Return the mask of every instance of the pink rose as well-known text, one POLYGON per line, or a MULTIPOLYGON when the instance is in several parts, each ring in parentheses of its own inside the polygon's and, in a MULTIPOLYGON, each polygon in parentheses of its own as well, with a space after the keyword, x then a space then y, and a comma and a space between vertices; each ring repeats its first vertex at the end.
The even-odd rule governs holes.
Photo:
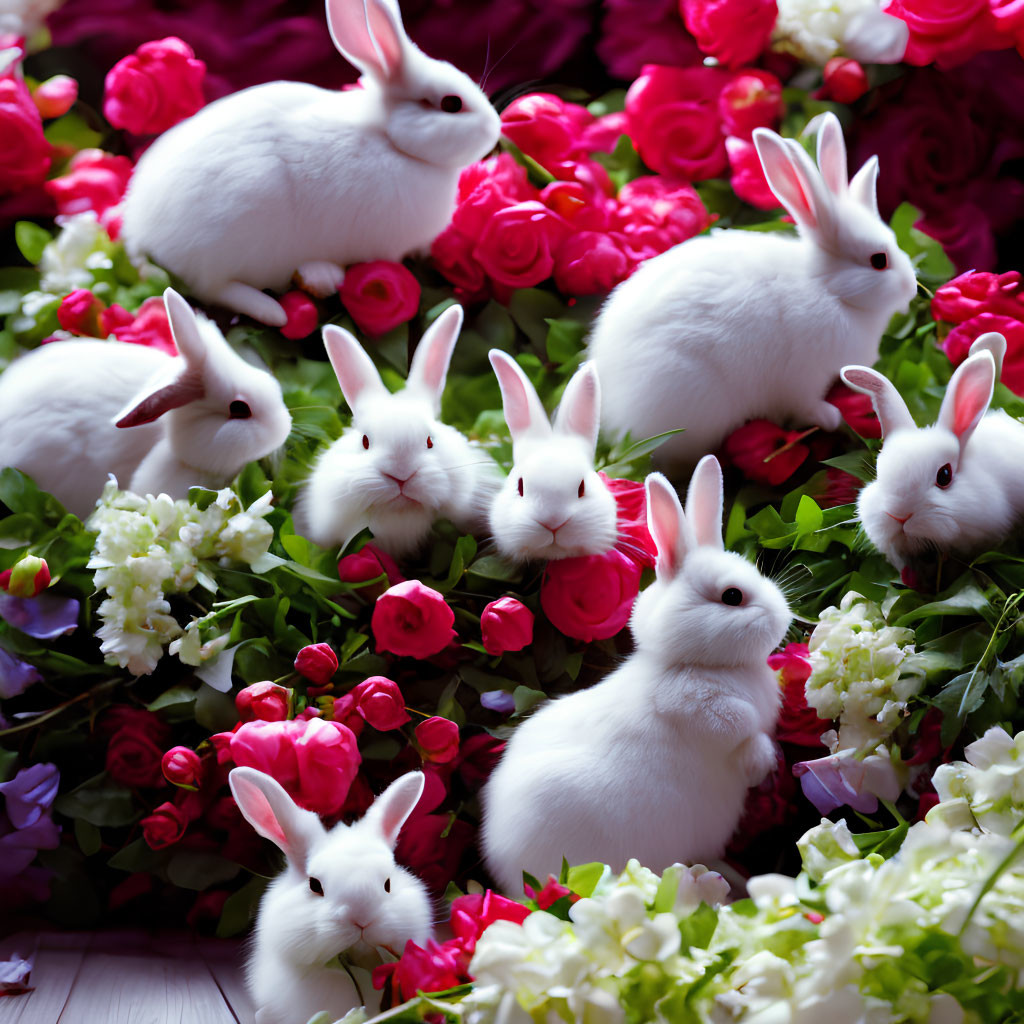
POLYGON ((724 71, 714 68, 679 68, 648 65, 628 89, 626 104, 630 137, 645 164, 656 172, 690 181, 716 177, 724 171, 727 162, 717 98, 730 76, 724 71))
POLYGON ((140 135, 162 133, 204 106, 202 87, 205 70, 204 62, 195 58, 192 48, 181 39, 171 36, 164 39, 144 43, 132 54, 117 62, 106 75, 105 83, 103 113, 112 125, 140 135))
POLYGON ((236 707, 241 723, 257 720, 270 721, 283 721, 288 719, 290 703, 290 691, 286 688, 270 681, 261 681, 246 687, 235 696, 236 707))
POLYGON ((478 239, 472 255, 488 275, 498 283, 514 288, 532 287, 550 277, 554 268, 553 252, 568 233, 568 227, 562 219, 554 214, 538 201, 525 201, 498 211, 491 216, 478 239))
POLYGON ((538 191, 529 183, 525 168, 508 154, 502 153, 471 165, 462 171, 459 178, 456 207, 450 224, 464 236, 475 240, 481 234, 492 215, 500 210, 518 203, 538 199, 538 191))
POLYGON ((385 260, 378 260, 347 267, 345 278, 339 290, 342 302, 360 330, 374 336, 379 336, 412 318, 420 306, 420 285, 414 275, 403 265, 385 260))
POLYGON ((23 81, 10 77, 0 78, 0 195, 17 191, 43 182, 51 164, 51 147, 44 137, 41 117, 23 81))
POLYGON ((103 302, 89 290, 84 288, 76 290, 64 297, 57 311, 57 317, 61 327, 76 335, 95 338, 101 336, 100 316, 106 308, 103 302))
POLYGON ((604 194, 592 186, 579 181, 558 180, 544 187, 540 195, 540 201, 577 231, 603 231, 609 226, 609 214, 615 203, 604 194))
POLYGON ((59 117, 68 112, 76 101, 78 92, 78 83, 68 75, 56 75, 38 85, 32 94, 33 101, 43 119, 51 119, 59 117))
POLYGON ((532 643, 533 635, 534 615, 523 603, 514 598, 506 596, 491 602, 485 607, 481 615, 481 626, 483 646, 489 654, 497 656, 509 651, 519 651, 532 643))
POLYGON ((414 872, 434 893, 441 894, 458 871, 463 854, 475 838, 476 829, 461 818, 453 821, 449 813, 420 814, 415 811, 400 832, 395 852, 396 860, 414 872))
POLYGON ((885 13, 905 21, 910 32, 903 61, 916 65, 930 64, 941 58, 946 65, 961 62, 979 51, 1012 45, 1011 33, 1024 17, 1024 9, 1018 4, 1005 4, 995 0, 892 0, 885 13), (994 15, 999 8, 1007 8, 1005 17, 997 19, 994 15))
POLYGON ((1006 339, 1007 347, 1000 377, 1003 384, 1016 394, 1024 396, 1024 322, 1014 318, 987 313, 981 313, 957 326, 946 336, 942 348, 955 367, 967 358, 971 344, 981 335, 991 331, 999 332, 1006 339))
POLYGON ((194 788, 198 785, 201 774, 201 761, 198 754, 189 748, 182 746, 175 746, 164 753, 161 762, 161 767, 164 777, 173 784, 179 786, 194 788))
POLYGON ((143 818, 140 823, 143 830, 143 837, 151 849, 156 850, 163 849, 176 843, 183 837, 189 822, 187 817, 180 809, 170 802, 165 802, 155 808, 151 814, 143 818))
POLYGON ((680 12, 687 28, 693 35, 702 51, 714 57, 725 66, 732 68, 754 61, 768 45, 778 12, 775 0, 679 0, 680 12))
POLYGON ((303 647, 298 653, 294 662, 295 669, 308 680, 319 686, 326 685, 337 670, 338 666, 337 656, 331 647, 325 643, 319 643, 303 647))
POLYGON ((833 508, 843 505, 855 503, 863 484, 857 477, 830 466, 825 468, 825 484, 824 489, 812 494, 821 508, 833 508))
POLYGON ((319 312, 315 302, 305 292, 298 290, 292 290, 279 297, 279 301, 287 316, 286 324, 280 328, 282 335, 291 340, 297 340, 307 337, 316 329, 319 319, 319 312))
POLYGON ((418 724, 414 731, 415 739, 426 760, 437 763, 447 763, 457 757, 459 746, 459 728, 456 723, 445 718, 434 716, 418 724))
POLYGON ((968 272, 957 277, 937 289, 931 304, 932 315, 936 320, 959 324, 981 313, 997 314, 1024 321, 1024 281, 1019 271, 1008 271, 1002 274, 968 272))
POLYGON ((881 427, 869 396, 852 390, 841 381, 837 381, 826 395, 826 400, 839 409, 845 422, 863 438, 881 438, 881 427))
POLYGON ((405 580, 394 560, 385 552, 372 543, 367 543, 359 551, 343 557, 338 564, 338 574, 341 581, 350 584, 363 584, 384 577, 382 582, 371 588, 360 588, 360 593, 367 597, 376 598, 388 588, 405 580))
POLYGON ((92 209, 104 224, 104 215, 122 201, 132 172, 132 162, 125 156, 115 156, 98 149, 80 150, 71 160, 66 173, 45 183, 45 190, 55 199, 59 214, 70 215, 92 209))
POLYGON ((869 90, 869 82, 865 71, 859 62, 847 57, 834 57, 827 61, 823 71, 823 85, 815 97, 841 103, 852 104, 862 97, 869 90))
POLYGON ((524 886, 527 896, 535 900, 540 910, 546 910, 561 899, 568 896, 570 903, 578 902, 581 897, 574 893, 566 886, 561 884, 554 875, 549 875, 547 880, 540 890, 536 891, 529 885, 524 886))
POLYGON ((639 587, 642 566, 622 552, 614 549, 606 554, 550 561, 546 566, 540 592, 541 606, 551 623, 567 636, 587 642, 614 636, 627 624, 639 587))
POLYGON ((545 167, 570 155, 575 151, 581 132, 596 119, 582 106, 567 102, 554 95, 546 93, 532 93, 517 98, 501 112, 502 134, 523 152, 532 157, 545 167))
POLYGON ((476 893, 458 897, 452 901, 450 913, 450 926, 455 939, 463 951, 471 956, 475 949, 476 943, 485 930, 493 923, 500 920, 522 923, 530 913, 530 909, 524 905, 487 889, 483 894, 476 893))
POLYGON ((163 299, 157 295, 145 300, 134 316, 115 303, 101 315, 101 326, 105 334, 111 334, 122 342, 150 346, 173 356, 178 354, 170 328, 163 299))
POLYGON ((423 948, 409 938, 398 961, 379 965, 372 972, 372 982, 375 988, 382 989, 389 983, 393 1002, 400 1003, 414 998, 418 992, 442 992, 462 984, 468 977, 459 959, 459 949, 450 941, 442 944, 433 939, 427 939, 423 948))
POLYGON ((756 69, 746 69, 735 76, 724 86, 719 97, 718 106, 725 134, 750 140, 754 129, 758 127, 777 128, 785 111, 782 95, 782 84, 776 76, 767 71, 756 69))
POLYGON ((619 191, 614 223, 618 230, 623 233, 635 250, 656 254, 699 234, 709 226, 712 220, 698 194, 689 183, 658 175, 638 177, 624 185, 619 191))
POLYGON ((625 111, 617 111, 599 117, 585 127, 579 138, 578 148, 580 152, 591 153, 599 152, 612 153, 615 149, 621 136, 628 135, 628 119, 625 111))
POLYGON ((678 0, 604 0, 600 40, 597 45, 598 55, 615 78, 633 80, 647 64, 690 66, 699 64, 703 57, 694 40, 686 30, 679 12, 678 0))
POLYGON ((799 442, 800 432, 785 430, 776 424, 764 419, 750 421, 733 431, 724 442, 723 453, 732 464, 737 466, 750 481, 777 486, 790 478, 809 456, 810 450, 808 446, 799 442))
POLYGON ((356 685, 351 692, 355 708, 360 716, 376 730, 385 731, 396 729, 410 720, 400 688, 394 681, 381 676, 373 676, 356 685))
POLYGON ((377 599, 372 616, 371 625, 378 651, 423 659, 440 652, 457 636, 453 629, 454 613, 441 594, 416 580, 409 580, 392 587, 377 599))
POLYGON ((563 294, 574 296, 606 294, 627 277, 636 266, 636 262, 613 234, 596 231, 581 231, 565 239, 555 252, 554 277, 556 286, 563 294))
POLYGON ((781 205, 768 183, 754 145, 752 142, 736 137, 728 137, 725 142, 731 173, 731 183, 733 190, 738 197, 758 209, 767 210, 778 209, 781 205))
POLYGON ((655 568, 657 549, 647 525, 645 484, 621 478, 610 478, 602 470, 599 475, 615 499, 617 508, 617 524, 618 538, 615 547, 640 565, 655 568))
POLYGON ((476 301, 487 296, 487 277, 483 269, 474 257, 475 241, 450 224, 433 242, 431 248, 431 258, 442 275, 455 286, 455 295, 464 303, 476 301))

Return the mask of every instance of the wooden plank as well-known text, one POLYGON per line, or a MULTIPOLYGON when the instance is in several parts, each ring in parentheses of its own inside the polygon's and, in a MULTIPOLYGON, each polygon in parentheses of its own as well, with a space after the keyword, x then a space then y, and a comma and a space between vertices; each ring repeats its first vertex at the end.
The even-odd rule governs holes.
POLYGON ((35 949, 36 956, 30 979, 33 991, 25 994, 0 998, 0 1024, 48 1024, 58 1021, 66 1005, 84 958, 84 948, 50 948, 44 944, 37 945, 37 938, 23 935, 6 938, 0 946, 0 957, 6 959, 16 953, 24 957, 35 949))
POLYGON ((239 1024, 254 1024, 255 1010, 244 982, 244 948, 242 942, 227 940, 206 939, 199 941, 198 948, 200 957, 207 966, 224 996, 239 1024))
POLYGON ((86 953, 69 998, 60 1016, 48 1018, 56 1024, 82 1024, 94 1021, 106 1024, 235 1024, 235 1018, 206 966, 194 955, 185 954, 178 958, 91 951, 86 953))

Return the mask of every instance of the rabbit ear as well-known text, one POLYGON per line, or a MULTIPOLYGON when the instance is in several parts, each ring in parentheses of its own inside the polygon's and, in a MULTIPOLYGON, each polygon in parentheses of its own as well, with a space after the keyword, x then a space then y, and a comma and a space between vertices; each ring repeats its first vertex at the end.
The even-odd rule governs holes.
POLYGON ((324 344, 347 404, 354 411, 357 403, 364 397, 383 394, 387 391, 372 361, 352 334, 336 325, 326 325, 322 331, 324 344))
POLYGON ((697 544, 724 549, 722 529, 723 501, 723 478, 719 461, 712 455, 708 455, 700 460, 693 474, 688 489, 684 516, 691 527, 697 544))
POLYGON ((836 115, 830 112, 821 116, 821 124, 817 136, 817 161, 823 181, 832 194, 838 196, 846 194, 848 183, 847 156, 841 125, 836 115))
POLYGON ((987 332, 976 339, 972 344, 969 351, 970 356, 982 351, 989 351, 995 363, 996 373, 996 380, 1000 379, 1002 367, 1007 348, 1006 338, 998 332, 987 332))
POLYGON ((995 363, 991 351, 981 350, 967 359, 958 367, 949 384, 937 420, 937 424, 951 431, 958 439, 962 449, 988 409, 993 393, 995 381, 995 363))
POLYGON ((327 21, 332 41, 344 57, 363 71, 384 82, 397 78, 402 68, 405 34, 397 14, 385 0, 326 0, 327 21))
POLYGON ((554 417, 554 429, 561 433, 578 435, 586 441, 591 451, 596 450, 600 416, 600 385, 595 366, 592 361, 584 362, 568 383, 564 391, 562 400, 554 417))
POLYGON ((416 806, 425 787, 425 777, 422 771, 414 771, 406 774, 394 781, 374 802, 363 819, 370 822, 379 830, 387 844, 394 849, 400 830, 416 806))
POLYGON ((164 293, 164 302, 171 332, 177 348, 189 368, 197 372, 205 366, 209 352, 209 346, 199 328, 195 313, 183 297, 173 289, 167 288, 164 293))
POLYGON ((205 394, 205 388, 199 375, 187 371, 168 384, 160 384, 135 396, 113 420, 114 425, 119 428, 128 428, 151 423, 167 412, 203 398, 205 394))
POLYGON ((871 213, 878 217, 877 193, 876 189, 879 167, 878 157, 873 154, 857 172, 849 183, 849 193, 857 202, 871 213))
POLYGON ((413 357, 406 386, 415 388, 427 394, 433 402, 436 411, 439 407, 452 355, 463 321, 463 311, 461 305, 454 305, 442 313, 425 333, 419 343, 413 357))
POLYGON ((645 479, 645 487, 647 503, 647 525, 657 549, 656 573, 659 579, 672 579, 682 566, 687 551, 694 543, 691 531, 685 519, 682 507, 674 489, 666 478, 660 473, 652 473, 645 479))
POLYGON ((284 852, 290 863, 302 866, 305 862, 315 841, 324 835, 325 830, 314 812, 299 808, 284 789, 273 777, 250 767, 237 767, 229 773, 229 785, 239 809, 258 834, 272 841, 284 852))
POLYGON ((546 412, 532 384, 514 359, 498 348, 489 351, 489 359, 498 379, 502 397, 505 417, 514 443, 526 436, 545 436, 551 434, 551 426, 546 412))
POLYGON ((842 368, 840 375, 843 381, 850 387, 869 396, 880 422, 883 435, 887 436, 899 430, 911 430, 917 427, 902 397, 891 382, 877 371, 863 366, 850 365, 842 368))
POLYGON ((799 143, 781 137, 769 129, 758 128, 753 131, 753 139, 768 183, 776 196, 801 227, 817 234, 829 235, 834 233, 834 219, 830 195, 824 186, 817 170, 799 143))

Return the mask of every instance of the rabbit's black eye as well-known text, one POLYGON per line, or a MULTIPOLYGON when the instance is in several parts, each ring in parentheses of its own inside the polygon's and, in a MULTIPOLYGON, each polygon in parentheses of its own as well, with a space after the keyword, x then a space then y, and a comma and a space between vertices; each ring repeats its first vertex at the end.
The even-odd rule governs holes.
POLYGON ((384 891, 389 894, 391 890, 391 885, 390 878, 386 878, 384 884, 384 891))
POLYGON ((322 884, 319 879, 310 876, 309 881, 309 889, 315 894, 319 896, 323 896, 324 892, 322 884))
POLYGON ((440 109, 445 112, 450 113, 456 113, 462 110, 463 106, 463 101, 458 95, 445 95, 440 102, 440 109))
POLYGON ((364 434, 362 437, 362 445, 364 449, 369 449, 370 443, 368 436, 364 434))
POLYGON ((877 270, 882 270, 886 269, 888 265, 887 255, 884 251, 870 255, 870 263, 873 268, 877 270))
POLYGON ((246 402, 239 400, 235 400, 230 403, 229 410, 229 415, 231 419, 246 419, 251 418, 252 414, 251 408, 246 402))
POLYGON ((578 498, 582 499, 585 494, 585 480, 581 480, 578 490, 578 498))
POLYGON ((432 449, 433 445, 432 438, 429 436, 427 437, 426 446, 428 449, 432 449))
POLYGON ((943 489, 948 488, 952 481, 953 474, 951 464, 947 463, 940 468, 936 475, 936 485, 943 489))
POLYGON ((742 591, 734 587, 730 587, 723 592, 721 596, 722 603, 732 606, 739 606, 743 600, 743 596, 742 591))
POLYGON ((524 496, 524 484, 523 479, 521 476, 518 481, 518 492, 519 496, 524 496))

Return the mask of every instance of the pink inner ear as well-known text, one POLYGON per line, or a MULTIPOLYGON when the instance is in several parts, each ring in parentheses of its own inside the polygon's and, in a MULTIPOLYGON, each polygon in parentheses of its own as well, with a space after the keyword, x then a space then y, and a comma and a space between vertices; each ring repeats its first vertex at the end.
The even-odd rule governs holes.
POLYGON ((678 568, 680 555, 679 544, 680 525, 678 507, 661 484, 652 483, 648 488, 648 524, 657 548, 657 564, 658 572, 673 571, 678 568))
POLYGON ((329 30, 336 47, 352 58, 359 62, 362 69, 367 69, 386 78, 386 68, 382 68, 380 55, 371 36, 367 21, 367 13, 362 0, 327 0, 327 11, 329 30))
POLYGON ((811 203, 810 197, 802 176, 793 164, 787 164, 783 172, 785 178, 795 193, 794 198, 799 203, 801 215, 809 227, 818 227, 818 222, 811 203))
POLYGON ((953 432, 958 437, 971 427, 984 412, 990 400, 990 382, 982 373, 975 373, 965 377, 958 388, 955 398, 953 432))
POLYGON ((518 432, 527 430, 531 425, 530 407, 527 394, 523 383, 515 371, 502 362, 497 362, 495 368, 501 384, 503 393, 505 418, 511 431, 518 432))
POLYGON ((258 787, 243 782, 236 783, 243 795, 244 813, 256 830, 274 842, 287 853, 289 848, 285 834, 265 795, 258 787))
POLYGON ((150 394, 116 422, 117 428, 128 428, 152 422, 170 410, 183 406, 204 397, 205 389, 200 379, 190 376, 183 376, 176 381, 150 394))
POLYGON ((396 75, 402 65, 402 42, 396 32, 391 16, 383 8, 386 0, 367 0, 366 13, 371 33, 385 61, 385 76, 391 78, 396 75))

